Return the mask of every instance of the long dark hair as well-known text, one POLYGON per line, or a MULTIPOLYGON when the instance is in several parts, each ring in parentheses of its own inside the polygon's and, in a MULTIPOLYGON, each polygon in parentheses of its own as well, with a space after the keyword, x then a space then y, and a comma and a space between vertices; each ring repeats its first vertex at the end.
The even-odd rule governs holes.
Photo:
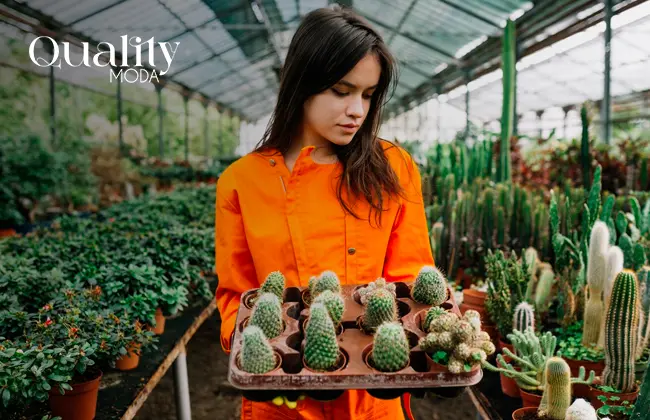
POLYGON ((360 218, 343 196, 344 190, 355 198, 365 198, 370 205, 370 211, 375 213, 377 223, 381 225, 381 215, 386 195, 392 196, 399 195, 403 192, 396 174, 392 168, 377 137, 381 120, 381 114, 385 101, 389 96, 389 90, 393 89, 397 71, 396 62, 380 35, 361 17, 350 10, 336 6, 318 9, 306 15, 293 36, 281 74, 280 86, 276 106, 262 140, 258 143, 255 152, 262 152, 273 148, 284 154, 289 150, 292 142, 301 126, 303 118, 303 105, 308 98, 333 86, 358 64, 369 52, 377 55, 381 66, 381 73, 378 85, 372 96, 368 115, 350 143, 344 146, 332 144, 334 151, 342 165, 343 171, 337 186, 337 197, 344 210, 355 217, 360 218))

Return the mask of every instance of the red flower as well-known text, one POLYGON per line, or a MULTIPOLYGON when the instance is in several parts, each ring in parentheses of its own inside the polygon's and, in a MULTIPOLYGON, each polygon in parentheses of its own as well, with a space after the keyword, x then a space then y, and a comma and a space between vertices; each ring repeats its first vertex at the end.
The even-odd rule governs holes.
POLYGON ((50 325, 54 322, 48 317, 45 323, 44 324, 45 327, 51 326, 50 325))
POLYGON ((51 306, 48 304, 47 304, 42 307, 42 311, 47 311, 51 310, 51 306))
POLYGON ((70 328, 68 332, 69 334, 69 338, 76 338, 77 336, 78 328, 72 327, 74 328, 70 328))

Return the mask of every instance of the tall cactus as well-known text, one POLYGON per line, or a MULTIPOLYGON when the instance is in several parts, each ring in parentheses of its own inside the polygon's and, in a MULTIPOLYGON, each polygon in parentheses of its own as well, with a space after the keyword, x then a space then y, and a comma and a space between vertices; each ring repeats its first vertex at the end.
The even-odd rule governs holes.
POLYGON ((546 416, 551 419, 558 420, 564 420, 567 410, 571 404, 571 374, 570 369, 566 361, 558 357, 552 357, 547 361, 545 372, 546 380, 546 384, 538 411, 540 417, 546 416))
POLYGON ((637 279, 635 273, 629 270, 625 270, 618 274, 614 283, 605 322, 605 360, 606 364, 603 374, 603 384, 620 390, 625 393, 633 390, 635 383, 635 363, 638 340, 639 300, 637 279))
POLYGON ((641 306, 639 328, 639 343, 637 351, 637 358, 641 357, 645 348, 647 348, 650 343, 650 266, 643 266, 637 273, 638 280, 641 306))
POLYGON ((525 331, 529 329, 534 331, 535 327, 535 316, 534 309, 529 303, 525 302, 520 302, 516 307, 514 312, 513 327, 514 330, 525 331))
POLYGON ((609 231, 607 225, 601 221, 597 221, 592 230, 589 246, 589 255, 587 269, 587 302, 585 306, 582 344, 586 346, 588 345, 597 344, 602 326, 602 315, 604 311, 604 303, 602 297, 603 290, 605 286, 607 273, 607 254, 609 247, 609 231))
POLYGON ((339 348, 334 325, 329 315, 326 307, 321 303, 314 303, 310 309, 310 315, 307 324, 305 334, 305 341, 304 358, 307 366, 313 369, 325 371, 335 366, 339 356, 339 348))
POLYGON ((503 36, 502 49, 503 91, 503 97, 501 123, 500 152, 496 182, 507 182, 511 181, 512 177, 511 169, 512 165, 512 160, 510 152, 510 142, 513 134, 513 130, 515 95, 515 68, 516 58, 515 23, 508 18, 503 36))
POLYGON ((553 286, 555 279, 555 274, 552 269, 544 269, 541 273, 537 285, 535 293, 535 306, 540 313, 546 312, 550 304, 551 300, 551 294, 553 286))
MULTIPOLYGON (((603 291, 603 300, 606 306, 609 301, 613 285, 617 275, 624 269, 623 264, 623 259, 624 259, 622 251, 617 246, 611 246, 608 251, 607 256, 607 271, 606 282, 603 291)), ((601 323, 601 331, 599 336, 598 347, 604 347, 605 343, 605 323, 603 319, 601 323)))

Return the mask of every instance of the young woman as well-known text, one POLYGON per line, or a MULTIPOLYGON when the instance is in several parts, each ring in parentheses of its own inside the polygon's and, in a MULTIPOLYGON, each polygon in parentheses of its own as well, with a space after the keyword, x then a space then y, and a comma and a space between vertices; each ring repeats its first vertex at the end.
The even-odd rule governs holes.
MULTIPOLYGON (((276 107, 268 128, 257 149, 234 163, 221 175, 217 187, 216 216, 216 259, 219 282, 216 298, 221 318, 221 343, 224 351, 229 352, 241 294, 248 289, 259 287, 270 272, 280 270, 286 278, 286 286, 306 287, 309 278, 332 269, 343 284, 362 284, 384 277, 388 281, 412 281, 422 266, 434 264, 429 242, 419 174, 416 164, 404 150, 377 137, 382 107, 394 82, 395 62, 379 34, 351 11, 336 8, 316 10, 305 17, 292 40, 283 70, 276 107)), ((270 402, 253 402, 244 398, 242 404, 242 419, 404 419, 400 398, 389 400, 375 399, 363 390, 349 390, 330 403, 308 398, 278 406, 270 402)))

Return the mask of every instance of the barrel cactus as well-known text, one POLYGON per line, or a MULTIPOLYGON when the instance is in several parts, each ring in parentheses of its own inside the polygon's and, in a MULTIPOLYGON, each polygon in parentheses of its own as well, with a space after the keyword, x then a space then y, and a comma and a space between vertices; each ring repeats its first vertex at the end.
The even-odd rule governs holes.
POLYGON ((305 331, 305 341, 304 356, 305 362, 310 369, 325 371, 334 367, 338 361, 339 351, 335 328, 327 309, 323 303, 314 303, 311 307, 310 314, 305 331))
POLYGON ((585 307, 583 319, 584 320, 582 344, 586 346, 594 344, 598 342, 602 324, 602 315, 604 311, 604 302, 602 296, 607 280, 607 255, 609 248, 610 237, 609 230, 606 223, 601 221, 596 221, 591 232, 589 246, 589 252, 587 270, 587 301, 585 307))
POLYGON ((631 392, 635 385, 635 364, 638 339, 639 305, 638 285, 635 273, 630 270, 624 270, 618 274, 614 283, 605 321, 605 368, 603 372, 603 384, 620 390, 624 392, 631 392))
POLYGON ((429 332, 429 328, 432 321, 439 316, 446 312, 443 308, 435 306, 431 308, 426 312, 424 320, 422 322, 421 329, 425 332, 429 332))
POLYGON ((378 327, 373 340, 373 345, 371 355, 372 361, 376 369, 382 372, 394 372, 402 369, 407 366, 409 359, 409 344, 403 327, 397 323, 392 322, 382 324, 378 327))
POLYGON ((259 291, 259 295, 266 293, 272 293, 277 296, 281 303, 283 300, 283 296, 285 285, 285 278, 283 274, 279 271, 274 271, 269 274, 266 278, 259 291))
POLYGON ((378 289, 383 289, 393 294, 394 297, 396 297, 396 287, 394 283, 389 283, 383 278, 379 278, 364 287, 359 289, 358 292, 360 299, 361 305, 366 305, 368 297, 374 293, 378 289))
POLYGON ((272 293, 263 293, 257 300, 254 307, 249 321, 249 325, 255 325, 261 328, 267 338, 270 339, 277 337, 282 333, 283 329, 282 309, 280 301, 276 295, 272 293))
POLYGON ((520 302, 516 307, 514 313, 513 325, 513 329, 521 331, 525 331, 529 328, 533 330, 535 329, 535 316, 534 309, 529 303, 525 302, 520 302))
POLYGON ((540 417, 547 417, 554 420, 564 420, 567 410, 571 404, 571 374, 570 369, 566 361, 559 357, 551 357, 547 362, 545 370, 546 383, 541 402, 538 411, 540 417))
POLYGON ((443 303, 447 298, 447 282, 443 274, 434 266, 424 266, 420 271, 411 290, 411 296, 416 302, 428 305, 437 306, 443 303))
POLYGON ((254 374, 263 374, 269 372, 274 369, 276 365, 276 361, 273 349, 270 344, 262 329, 254 325, 249 325, 242 331, 242 343, 240 361, 242 370, 254 374))
POLYGON ((320 294, 326 290, 329 290, 335 293, 341 293, 341 287, 339 279, 336 273, 330 270, 326 270, 309 282, 309 288, 312 301, 320 294))
POLYGON ((322 303, 326 307, 331 318, 335 326, 338 326, 341 322, 344 311, 344 300, 341 295, 330 290, 326 290, 321 293, 318 296, 314 301, 314 303, 322 303))
POLYGON ((397 321, 398 316, 395 295, 385 288, 378 288, 366 296, 366 302, 364 314, 361 321, 362 327, 366 332, 372 333, 383 323, 397 321))
POLYGON ((598 415, 597 417, 596 411, 592 405, 584 399, 578 398, 573 403, 567 410, 565 416, 565 420, 598 420, 598 415))

